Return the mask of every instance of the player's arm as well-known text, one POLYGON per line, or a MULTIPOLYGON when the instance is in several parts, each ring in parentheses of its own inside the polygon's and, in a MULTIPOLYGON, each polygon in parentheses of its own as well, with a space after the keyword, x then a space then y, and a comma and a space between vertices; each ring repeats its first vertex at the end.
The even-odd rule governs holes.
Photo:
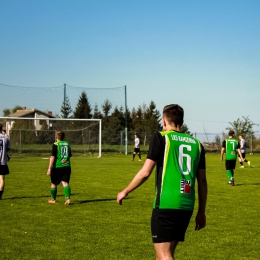
POLYGON ((52 152, 49 163, 49 166, 47 171, 47 175, 50 176, 51 174, 51 170, 53 166, 55 159, 57 155, 57 147, 54 143, 52 147, 52 152))
POLYGON ((225 151, 226 141, 223 141, 221 151, 221 159, 223 162, 223 156, 225 151))
POLYGON ((148 179, 151 174, 156 162, 150 159, 146 159, 146 160, 143 166, 139 172, 137 173, 133 179, 126 188, 117 195, 117 201, 121 206, 122 204, 122 200, 131 192, 140 186, 148 179))
POLYGON ((196 223, 195 230, 199 230, 205 227, 206 225, 206 216, 205 212, 206 210, 207 192, 207 186, 206 173, 206 169, 198 169, 197 175, 198 189, 198 210, 196 218, 196 223))
POLYGON ((239 154, 240 160, 244 161, 244 158, 242 156, 241 150, 242 149, 238 148, 236 149, 238 154, 239 154))

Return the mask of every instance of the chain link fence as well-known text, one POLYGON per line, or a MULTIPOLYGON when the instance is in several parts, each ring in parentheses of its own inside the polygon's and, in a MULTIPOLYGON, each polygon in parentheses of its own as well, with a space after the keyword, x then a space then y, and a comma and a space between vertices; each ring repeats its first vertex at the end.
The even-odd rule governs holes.
MULTIPOLYGON (((19 153, 30 154, 50 154, 51 150, 51 146, 55 141, 55 130, 10 130, 11 154, 19 153)), ((94 155, 98 153, 99 147, 99 133, 97 129, 88 129, 68 130, 64 131, 66 136, 65 139, 70 143, 73 153, 94 155)), ((128 131, 126 136, 125 131, 116 132, 106 131, 102 131, 101 146, 102 153, 125 153, 127 149, 127 154, 132 153, 134 148, 134 136, 136 132, 132 131, 128 131)), ((228 137, 222 133, 220 134, 216 134, 194 133, 193 136, 200 140, 207 152, 212 152, 219 153, 222 146, 223 140, 228 137)), ((141 153, 146 154, 148 151, 151 138, 154 133, 150 132, 137 132, 140 142, 141 153)), ((247 142, 247 152, 254 153, 260 152, 260 136, 256 136, 255 138, 251 137, 247 142)))

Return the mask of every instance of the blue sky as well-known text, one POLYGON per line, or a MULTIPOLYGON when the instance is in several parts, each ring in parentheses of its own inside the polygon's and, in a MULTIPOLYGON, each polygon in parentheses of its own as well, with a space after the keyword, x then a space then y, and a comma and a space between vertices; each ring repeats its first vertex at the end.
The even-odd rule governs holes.
MULTIPOLYGON (((233 121, 246 115, 254 122, 260 124, 259 113, 260 81, 260 1, 243 0, 206 0, 199 0, 132 1, 114 0, 109 1, 93 0, 48 0, 44 1, 36 0, 1 0, 0 5, 0 83, 14 86, 35 87, 56 87, 65 84, 89 88, 112 88, 127 85, 128 105, 129 109, 154 101, 158 110, 162 111, 165 104, 178 103, 185 109, 185 122, 192 132, 221 133, 233 121)), ((11 94, 12 99, 19 98, 11 94)), ((260 131, 259 127, 255 127, 256 131, 260 131)))

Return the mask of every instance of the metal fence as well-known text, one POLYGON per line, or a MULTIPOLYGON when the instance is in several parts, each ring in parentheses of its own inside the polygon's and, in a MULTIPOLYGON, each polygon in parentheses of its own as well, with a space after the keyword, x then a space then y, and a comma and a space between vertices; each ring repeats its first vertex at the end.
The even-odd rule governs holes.
MULTIPOLYGON (((10 134, 11 148, 11 153, 50 154, 51 146, 55 141, 55 130, 11 130, 10 134)), ((66 137, 65 139, 70 143, 73 153, 86 154, 94 155, 98 153, 99 147, 99 134, 97 130, 93 129, 82 129, 80 130, 65 130, 66 137)), ((126 149, 128 154, 133 152, 134 146, 134 139, 135 131, 128 131, 126 136, 125 131, 116 132, 102 131, 101 146, 102 153, 109 153, 113 152, 120 153, 125 153, 126 149)), ((222 134, 214 134, 196 133, 192 135, 197 138, 204 146, 205 150, 208 152, 219 152, 222 146, 222 143, 226 136, 222 134)), ((148 151, 151 138, 154 133, 148 132, 138 132, 138 136, 140 140, 141 153, 147 153, 148 151)), ((250 138, 247 142, 247 151, 253 153, 260 152, 260 135, 255 138, 250 138)))

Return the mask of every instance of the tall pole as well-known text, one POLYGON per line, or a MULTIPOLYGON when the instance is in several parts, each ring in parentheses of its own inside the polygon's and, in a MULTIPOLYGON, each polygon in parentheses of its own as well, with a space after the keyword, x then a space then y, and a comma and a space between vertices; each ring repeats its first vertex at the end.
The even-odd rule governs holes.
POLYGON ((128 142, 127 131, 127 95, 126 84, 125 86, 125 155, 127 155, 127 146, 128 142))

